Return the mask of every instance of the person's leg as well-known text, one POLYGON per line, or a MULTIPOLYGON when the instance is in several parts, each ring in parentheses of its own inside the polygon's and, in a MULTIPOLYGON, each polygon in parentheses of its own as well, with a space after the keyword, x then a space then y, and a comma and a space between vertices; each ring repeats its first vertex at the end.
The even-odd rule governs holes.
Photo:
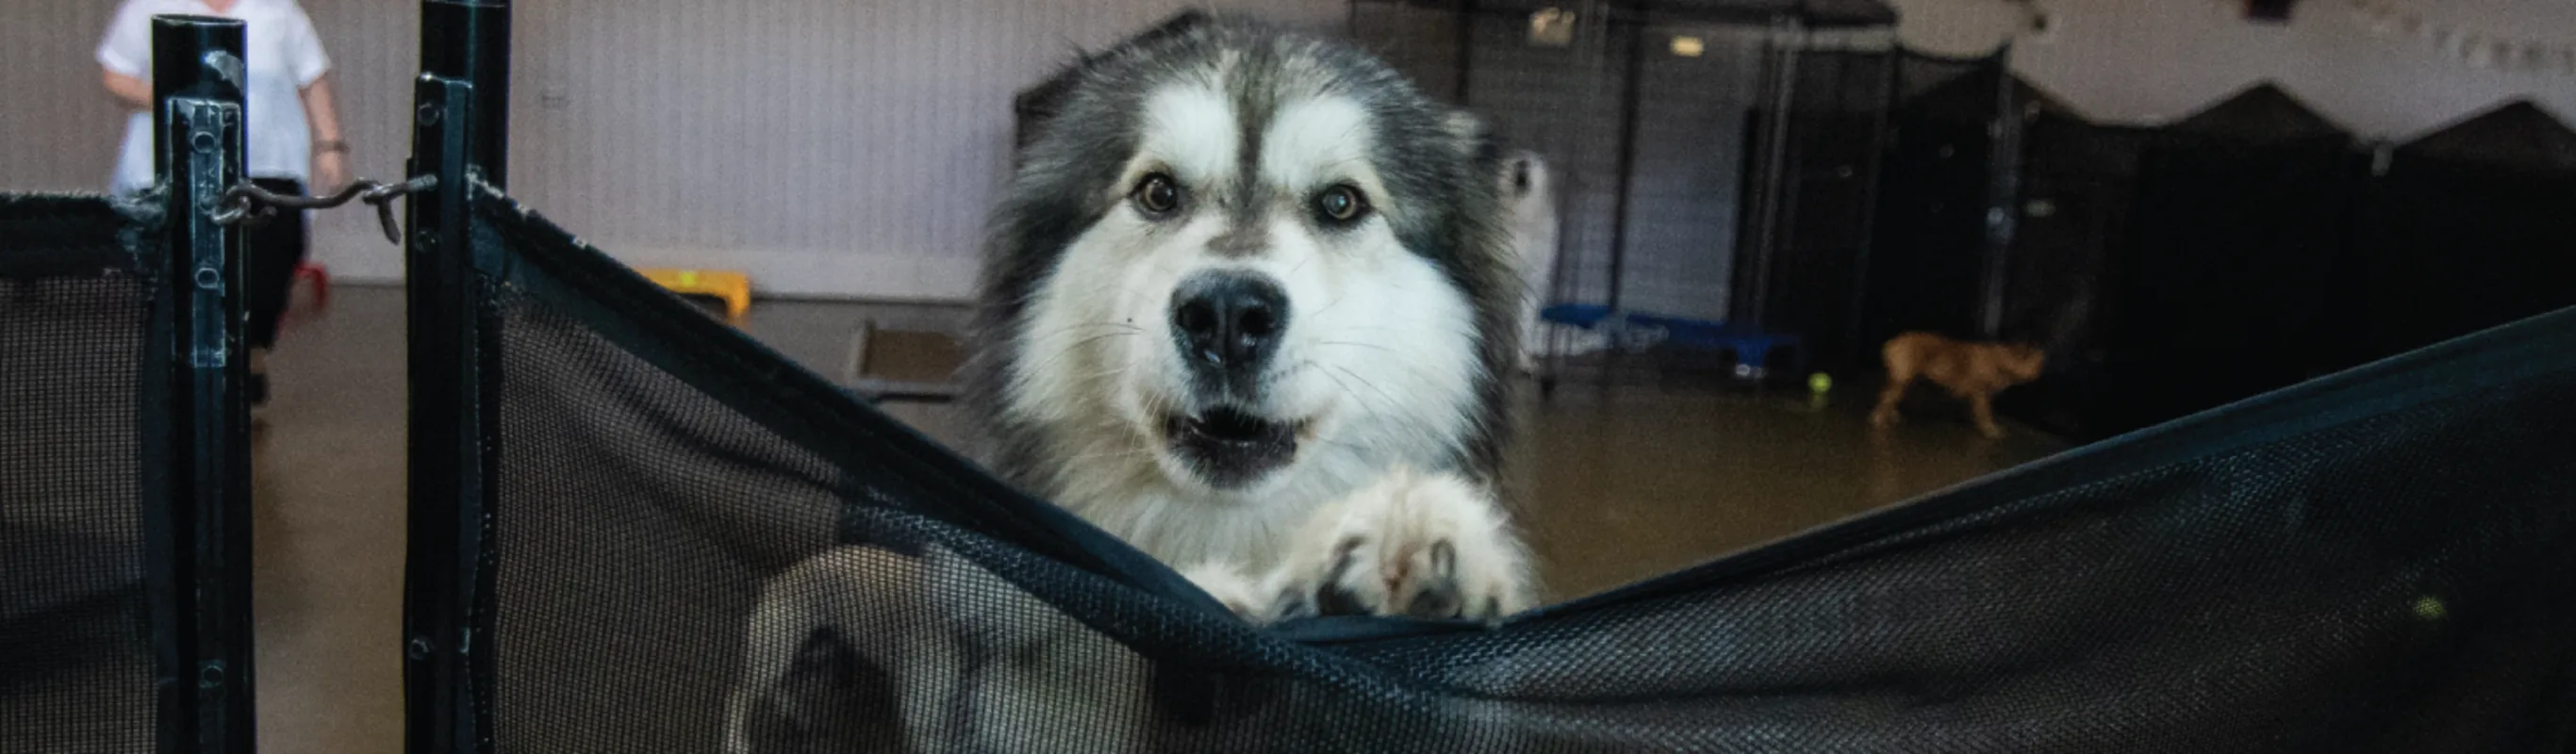
MULTIPOLYGON (((254 403, 265 402, 267 387, 264 356, 276 343, 280 319, 290 297, 294 271, 306 254, 309 233, 303 211, 280 211, 265 223, 245 231, 246 275, 245 306, 247 313, 245 344, 250 350, 252 378, 248 386, 254 403)), ((261 178, 253 182, 271 192, 288 195, 302 195, 302 183, 293 180, 261 178)))

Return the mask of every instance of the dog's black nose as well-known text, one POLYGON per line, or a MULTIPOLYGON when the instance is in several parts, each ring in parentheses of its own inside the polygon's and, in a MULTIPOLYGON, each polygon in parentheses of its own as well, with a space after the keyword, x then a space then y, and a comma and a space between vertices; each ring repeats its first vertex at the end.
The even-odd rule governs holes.
POLYGON ((1170 312, 1174 336, 1193 372, 1235 383, 1259 373, 1285 331, 1289 311, 1286 296, 1268 276, 1244 272, 1208 272, 1185 281, 1174 293, 1170 312))

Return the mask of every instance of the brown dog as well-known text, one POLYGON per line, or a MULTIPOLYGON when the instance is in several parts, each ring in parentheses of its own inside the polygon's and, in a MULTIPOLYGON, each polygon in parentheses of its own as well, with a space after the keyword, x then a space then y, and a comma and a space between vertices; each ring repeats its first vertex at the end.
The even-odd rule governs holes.
POLYGON ((1890 340, 1882 349, 1889 380, 1872 415, 1872 425, 1885 429, 1899 421, 1898 404, 1916 377, 1926 378, 1958 397, 1969 401, 1977 428, 1991 439, 2004 433, 1992 418, 1991 397, 2007 388, 2037 379, 2045 363, 2045 354, 2037 348, 2024 345, 1957 341, 1930 333, 1908 332, 1890 340))

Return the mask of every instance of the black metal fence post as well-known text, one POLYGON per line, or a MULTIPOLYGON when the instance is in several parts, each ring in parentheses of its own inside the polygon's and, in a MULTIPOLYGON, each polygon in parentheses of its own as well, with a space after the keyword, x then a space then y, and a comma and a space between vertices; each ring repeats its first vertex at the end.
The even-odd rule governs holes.
POLYGON ((417 754, 489 751, 491 744, 490 707, 493 676, 491 508, 497 460, 493 351, 496 324, 485 320, 481 273, 472 237, 471 202, 478 184, 499 187, 504 178, 509 10, 505 0, 423 0, 422 73, 416 85, 415 134, 408 175, 436 175, 436 190, 410 197, 406 265, 410 419, 409 538, 406 573, 405 631, 406 749, 417 754))
POLYGON ((147 469, 146 541, 153 552, 149 580, 154 624, 162 747, 166 751, 250 753, 254 748, 251 622, 248 406, 241 388, 247 371, 241 335, 244 322, 244 248, 237 230, 212 219, 226 191, 242 181, 244 146, 244 24, 234 19, 160 15, 152 23, 156 155, 166 198, 161 300, 153 345, 168 367, 167 382, 147 384, 152 412, 167 419, 151 423, 149 446, 167 454, 160 469, 147 469))
POLYGON ((425 0, 422 31, 421 70, 425 75, 472 84, 473 114, 471 129, 474 135, 469 160, 477 169, 482 181, 496 188, 506 187, 510 42, 511 20, 508 0, 425 0))

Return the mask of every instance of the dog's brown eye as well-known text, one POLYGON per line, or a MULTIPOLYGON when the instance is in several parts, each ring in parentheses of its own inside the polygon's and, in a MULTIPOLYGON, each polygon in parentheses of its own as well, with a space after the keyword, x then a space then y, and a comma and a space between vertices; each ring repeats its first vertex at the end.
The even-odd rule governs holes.
POLYGON ((1146 176, 1132 192, 1131 197, 1140 209, 1151 215, 1165 215, 1177 210, 1181 200, 1179 187, 1169 176, 1155 172, 1146 176))
POLYGON ((1368 211, 1368 205, 1357 189, 1343 184, 1327 189, 1315 197, 1315 208, 1321 218, 1334 223, 1346 224, 1356 221, 1368 211))

